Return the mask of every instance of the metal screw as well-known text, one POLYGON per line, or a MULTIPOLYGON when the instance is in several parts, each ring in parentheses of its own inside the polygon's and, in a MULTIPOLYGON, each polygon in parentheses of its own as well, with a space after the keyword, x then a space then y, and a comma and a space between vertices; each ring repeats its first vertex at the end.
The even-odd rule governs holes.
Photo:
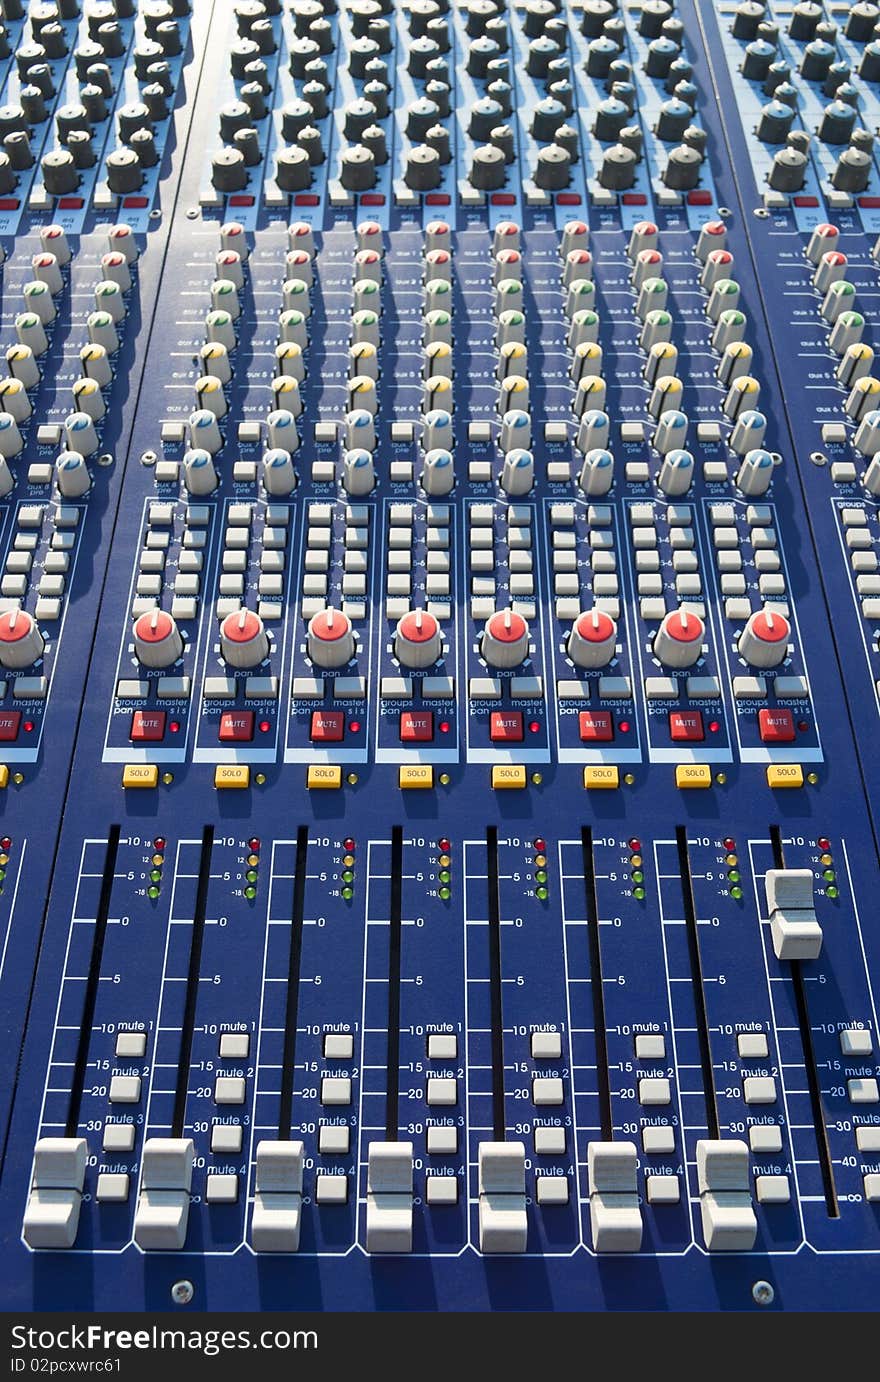
POLYGON ((186 1305, 190 1303, 194 1296, 194 1287, 191 1281, 184 1279, 174 1283, 171 1289, 171 1295, 173 1302, 177 1305, 186 1305))
POLYGON ((150 211, 149 216, 150 219, 155 221, 160 219, 162 215, 161 209, 155 208, 150 211))
POLYGON ((814 451, 810 453, 810 459, 813 464, 817 466, 824 466, 828 464, 828 457, 823 451, 814 451))
POLYGON ((718 208, 718 214, 720 218, 727 219, 731 217, 733 213, 730 207, 722 206, 718 208))
POLYGON ((114 464, 114 456, 110 453, 102 453, 98 458, 98 465, 106 468, 114 464))
POLYGON ((140 457, 141 464, 145 466, 151 466, 155 464, 158 458, 156 452, 152 450, 146 450, 140 457))
POLYGON ((753 214, 756 218, 763 219, 769 218, 770 213, 765 207, 758 207, 753 209, 753 214))
POLYGON ((194 220, 198 218, 199 212, 198 208, 194 207, 187 208, 186 215, 186 219, 194 220))
POLYGON ((752 1287, 752 1295, 754 1302, 760 1306, 768 1306, 773 1303, 775 1296, 775 1292, 772 1284, 765 1280, 757 1280, 752 1287))

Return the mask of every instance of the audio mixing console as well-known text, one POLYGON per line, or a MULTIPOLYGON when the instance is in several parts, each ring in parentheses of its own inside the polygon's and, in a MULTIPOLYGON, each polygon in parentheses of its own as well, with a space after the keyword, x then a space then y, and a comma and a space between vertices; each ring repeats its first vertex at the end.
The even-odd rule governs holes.
POLYGON ((0 0, 0 1236, 6 1309, 400 1310, 853 1309, 880 1288, 880 852, 880 5, 857 0, 0 0))

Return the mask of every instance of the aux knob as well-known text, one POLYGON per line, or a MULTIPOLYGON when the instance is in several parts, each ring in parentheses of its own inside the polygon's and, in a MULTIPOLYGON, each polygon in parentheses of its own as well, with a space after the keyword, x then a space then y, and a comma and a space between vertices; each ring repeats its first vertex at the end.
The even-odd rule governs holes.
POLYGON ((693 666, 701 656, 705 630, 703 619, 687 607, 682 607, 666 614, 661 622, 653 643, 654 654, 663 666, 675 669, 683 669, 693 666))
POLYGON ((331 606, 311 617, 307 630, 307 651, 310 659, 316 667, 329 670, 341 668, 351 660, 355 652, 355 642, 351 621, 347 615, 331 606))
POLYGON ((14 671, 29 667, 41 657, 45 644, 43 637, 32 615, 24 610, 15 608, 0 613, 0 666, 14 671))
POLYGON ((594 608, 580 614, 573 625, 567 641, 566 651, 572 662, 580 668, 599 668, 608 665, 615 653, 617 634, 616 622, 604 611, 594 608))
POLYGON ((174 664, 183 653, 183 641, 174 619, 169 613, 157 607, 139 616, 135 621, 133 628, 134 651, 141 664, 149 668, 164 669, 174 664))
POLYGON ((269 652, 269 642, 261 618, 253 611, 243 607, 225 616, 220 627, 220 648, 223 659, 231 667, 244 669, 256 667, 265 660, 269 652))
POLYGON ((529 627, 524 617, 510 609, 495 613, 486 620, 481 640, 481 653, 488 666, 508 669, 519 666, 529 654, 529 627))
POLYGON ((420 609, 406 613, 397 623, 394 640, 394 655, 402 665, 413 670, 423 670, 433 665, 442 656, 442 636, 439 623, 432 614, 420 609))

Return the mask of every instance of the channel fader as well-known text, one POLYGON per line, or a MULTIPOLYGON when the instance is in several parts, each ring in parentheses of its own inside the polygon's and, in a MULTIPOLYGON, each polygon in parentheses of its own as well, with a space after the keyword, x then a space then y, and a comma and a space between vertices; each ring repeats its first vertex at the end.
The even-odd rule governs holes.
POLYGON ((0 309, 6 370, 0 385, 0 1019, 1 1224, 6 1300, 17 1309, 172 1308, 184 1280, 203 1309, 848 1309, 880 1281, 880 1108, 877 737, 880 721, 880 373, 874 355, 880 274, 880 6, 685 0, 0 0, 0 309))

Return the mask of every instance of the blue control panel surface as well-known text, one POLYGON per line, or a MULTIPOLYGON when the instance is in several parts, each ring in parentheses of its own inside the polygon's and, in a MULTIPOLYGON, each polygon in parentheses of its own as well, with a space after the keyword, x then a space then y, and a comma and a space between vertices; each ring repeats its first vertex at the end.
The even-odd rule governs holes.
POLYGON ((880 368, 874 364, 880 220, 880 8, 874 4, 451 0, 0 0, 0 327, 7 374, 0 381, 0 966, 3 1303, 9 1309, 198 1309, 473 1310, 856 1309, 880 1279, 880 1107, 877 742, 880 675, 880 368))

